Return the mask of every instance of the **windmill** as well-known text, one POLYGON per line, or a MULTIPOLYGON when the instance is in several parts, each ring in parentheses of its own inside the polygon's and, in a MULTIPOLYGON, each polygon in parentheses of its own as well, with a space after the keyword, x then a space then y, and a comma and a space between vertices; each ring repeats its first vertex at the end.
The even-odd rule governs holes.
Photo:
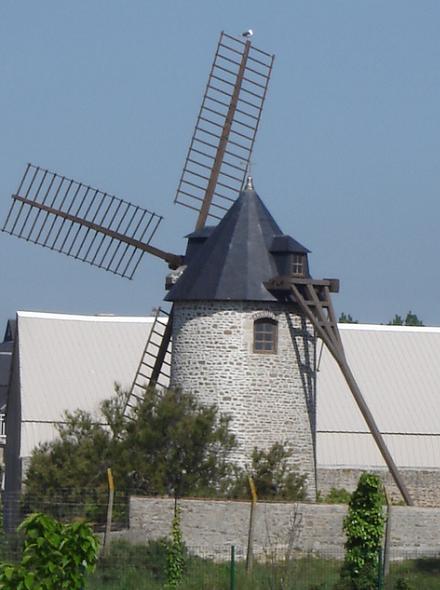
MULTIPOLYGON (((176 203, 194 210, 197 215, 195 230, 188 237, 188 247, 185 255, 172 253, 151 244, 162 218, 154 213, 95 188, 29 163, 20 182, 2 230, 7 233, 65 254, 131 280, 145 252, 160 258, 172 269, 167 278, 168 300, 174 302, 169 312, 159 308, 130 392, 128 408, 133 407, 148 384, 166 384, 163 379, 172 363, 170 345, 172 337, 176 348, 172 357, 188 358, 187 350, 182 352, 181 335, 185 333, 185 317, 215 316, 214 308, 205 302, 209 297, 200 293, 205 287, 199 285, 198 269, 204 266, 205 271, 216 272, 216 263, 225 261, 233 249, 243 245, 240 227, 246 227, 246 243, 260 249, 262 259, 256 263, 259 274, 265 267, 264 284, 254 285, 245 268, 247 296, 246 301, 262 300, 255 310, 240 301, 240 326, 244 325, 243 318, 251 313, 255 333, 254 354, 261 359, 260 353, 273 352, 271 340, 280 316, 287 318, 284 328, 290 336, 301 333, 302 345, 293 344, 297 355, 310 356, 316 336, 322 339, 337 362, 367 423, 383 457, 407 503, 413 502, 347 363, 329 293, 338 292, 338 281, 333 279, 315 280, 308 273, 307 249, 290 237, 283 234, 255 192, 250 177, 243 189, 275 57, 253 46, 249 35, 239 38, 221 32, 218 44, 175 198, 176 203), (191 300, 203 301, 194 316, 194 309, 191 300), (206 225, 209 220, 219 222, 216 228, 206 225), (292 318, 300 323, 293 326, 292 318), (253 224, 259 228, 254 233, 253 224)), ((223 281, 239 285, 242 278, 234 267, 223 281)), ((222 293, 217 280, 215 300, 228 301, 235 297, 222 293)), ((263 360, 265 374, 274 368, 274 354, 263 360)), ((309 470, 313 470, 313 452, 308 449, 309 470)), ((197 328, 209 334, 213 325, 197 328)), ((306 412, 313 415, 313 398, 306 412)), ((216 343, 208 340, 208 349, 212 345, 214 356, 216 343)), ((230 335, 232 331, 226 326, 222 333, 230 335)), ((301 379, 310 380, 300 368, 301 379)), ((313 419, 307 428, 313 431, 313 419)), ((226 405, 231 399, 224 395, 226 405)))

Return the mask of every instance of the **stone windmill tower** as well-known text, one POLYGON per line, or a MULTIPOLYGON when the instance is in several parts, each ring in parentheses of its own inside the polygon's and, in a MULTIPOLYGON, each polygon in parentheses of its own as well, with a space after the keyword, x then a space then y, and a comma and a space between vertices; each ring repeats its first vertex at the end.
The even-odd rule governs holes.
POLYGON ((172 385, 193 393, 206 403, 216 403, 220 411, 233 417, 231 426, 240 446, 235 459, 242 464, 246 464, 254 447, 266 449, 276 442, 286 442, 294 451, 293 461, 300 472, 307 475, 309 495, 314 498, 315 488, 315 336, 313 327, 299 310, 266 288, 264 282, 280 274, 308 278, 308 250, 291 237, 283 234, 252 186, 252 181, 249 177, 245 189, 217 226, 188 235, 187 268, 165 298, 174 303, 173 310, 171 381, 172 385))
POLYGON ((307 474, 310 498, 316 489, 315 466, 315 358, 316 338, 322 339, 338 363, 377 444, 406 502, 411 505, 411 499, 347 363, 329 294, 338 290, 338 280, 314 280, 309 273, 308 250, 280 229, 254 190, 250 178, 243 190, 275 56, 255 48, 249 38, 238 38, 221 33, 202 103, 174 201, 198 212, 195 231, 189 235, 186 255, 175 254, 151 244, 161 219, 156 214, 93 187, 30 164, 22 177, 2 230, 8 233, 131 279, 145 252, 164 260, 173 271, 167 276, 168 300, 174 304, 168 312, 159 309, 132 386, 127 406, 128 411, 149 384, 161 386, 165 367, 171 368, 171 384, 194 392, 201 400, 218 403, 220 410, 233 414, 233 426, 240 445, 236 460, 243 463, 255 446, 266 448, 276 441, 289 443, 294 449, 294 461, 301 472, 307 474), (206 224, 209 219, 220 223, 214 228, 206 224))

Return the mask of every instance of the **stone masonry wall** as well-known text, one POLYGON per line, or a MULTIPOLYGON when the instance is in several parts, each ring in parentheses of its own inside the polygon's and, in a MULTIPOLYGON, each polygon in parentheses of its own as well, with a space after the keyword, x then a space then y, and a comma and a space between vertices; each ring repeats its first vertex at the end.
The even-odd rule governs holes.
MULTIPOLYGON (((399 469, 403 479, 416 505, 421 506, 440 507, 440 470, 399 469)), ((343 488, 351 492, 356 488, 359 478, 363 471, 359 469, 343 469, 318 467, 317 484, 318 489, 324 498, 332 488, 343 488)), ((402 500, 401 495, 389 471, 384 469, 380 470, 369 470, 378 474, 384 482, 388 492, 393 502, 398 502, 402 500)))
POLYGON ((240 446, 232 459, 242 465, 247 462, 254 447, 266 449, 276 442, 285 442, 294 449, 293 461, 299 472, 307 474, 309 498, 315 497, 315 454, 314 450, 315 412, 315 341, 313 332, 300 315, 291 313, 291 308, 277 302, 177 302, 174 307, 171 384, 196 395, 203 403, 216 404, 220 412, 232 416, 231 428, 240 446), (254 353, 253 348, 253 326, 255 319, 268 316, 278 322, 278 344, 276 353, 254 353))
MULTIPOLYGON (((348 508, 343 505, 272 503, 258 503, 256 507, 254 531, 254 550, 257 555, 276 555, 282 558, 288 550, 292 555, 311 552, 318 555, 342 559, 344 552, 343 545, 345 540, 342 530, 342 522, 348 508)), ((249 522, 249 503, 236 501, 224 501, 184 499, 178 501, 182 512, 182 527, 184 542, 196 553, 227 559, 230 544, 236 545, 239 556, 243 557, 246 548, 249 522)), ((392 508, 391 527, 391 559, 399 559, 440 555, 440 509, 396 506, 392 508)), ((174 499, 132 497, 130 501, 130 529, 125 535, 131 542, 141 542, 168 536, 174 511, 174 499)))

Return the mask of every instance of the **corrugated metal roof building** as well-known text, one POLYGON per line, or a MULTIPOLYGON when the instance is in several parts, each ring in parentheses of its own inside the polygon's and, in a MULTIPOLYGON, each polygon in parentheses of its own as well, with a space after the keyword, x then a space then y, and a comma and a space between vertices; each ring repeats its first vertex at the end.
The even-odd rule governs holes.
MULTIPOLYGON (((56 436, 55 424, 61 421, 65 410, 83 409, 97 414, 100 402, 113 394, 115 381, 127 389, 131 385, 154 318, 90 316, 76 316, 27 312, 17 312, 17 337, 9 392, 7 424, 7 491, 19 491, 21 483, 22 466, 35 446, 56 436)), ((408 470, 428 470, 440 474, 440 422, 438 418, 440 379, 440 328, 429 328, 340 324, 340 330, 348 361, 382 433, 398 466, 408 470)), ((317 465, 324 487, 342 480, 328 475, 347 470, 384 468, 384 463, 335 361, 324 347, 319 364, 317 376, 317 465)))
POLYGON ((133 379, 154 318, 63 315, 28 312, 18 312, 15 346, 8 395, 6 430, 7 439, 5 491, 10 494, 18 492, 21 487, 22 475, 33 448, 40 443, 53 440, 57 436, 56 423, 62 422, 65 410, 73 411, 79 408, 90 412, 99 418, 98 411, 101 402, 113 395, 115 381, 125 388, 129 388, 133 379))
MULTIPOLYGON (((341 324, 339 328, 349 364, 354 374, 397 465, 403 468, 440 468, 440 422, 438 416, 440 400, 440 328, 341 324)), ((317 395, 318 465, 332 467, 357 467, 364 468, 384 466, 384 462, 371 437, 367 427, 333 358, 324 347, 317 380, 317 395)))

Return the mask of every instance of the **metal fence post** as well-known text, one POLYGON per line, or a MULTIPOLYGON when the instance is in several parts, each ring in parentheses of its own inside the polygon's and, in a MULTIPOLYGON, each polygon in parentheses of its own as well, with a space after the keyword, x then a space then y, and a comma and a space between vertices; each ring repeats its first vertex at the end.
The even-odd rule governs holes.
POLYGON ((236 590, 236 580, 235 559, 235 546, 231 544, 231 548, 230 569, 230 590, 236 590))
POLYGON ((377 589, 379 590, 383 590, 384 581, 383 572, 383 564, 382 551, 382 547, 380 547, 378 551, 378 570, 377 589))

